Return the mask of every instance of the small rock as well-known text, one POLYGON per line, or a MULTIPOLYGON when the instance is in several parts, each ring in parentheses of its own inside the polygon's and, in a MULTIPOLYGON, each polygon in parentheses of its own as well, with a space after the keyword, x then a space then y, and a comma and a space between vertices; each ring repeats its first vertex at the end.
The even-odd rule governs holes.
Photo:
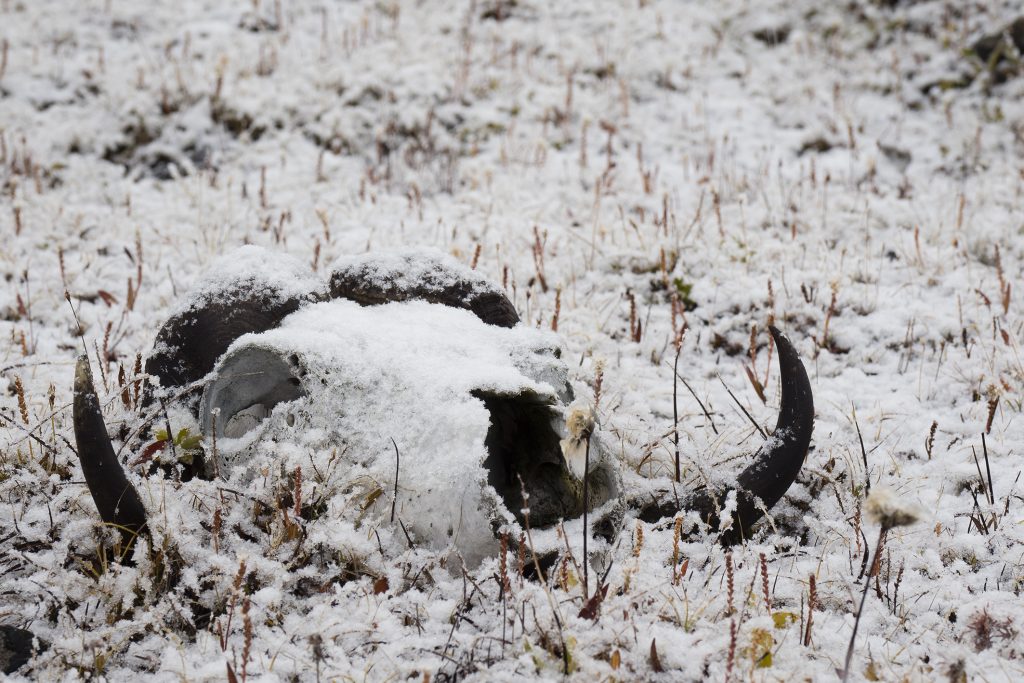
POLYGON ((0 667, 5 675, 15 672, 29 660, 33 653, 33 644, 34 636, 30 631, 12 626, 0 626, 0 667))
POLYGON ((1024 53, 1024 15, 997 32, 986 35, 981 38, 972 45, 971 49, 981 60, 988 62, 997 49, 1002 47, 1003 51, 997 58, 997 62, 1007 59, 1007 49, 1012 45, 1020 53, 1024 53))
POLYGON ((751 35, 758 41, 770 47, 774 47, 787 41, 791 32, 792 27, 787 24, 781 24, 783 25, 766 27, 755 30, 751 35))

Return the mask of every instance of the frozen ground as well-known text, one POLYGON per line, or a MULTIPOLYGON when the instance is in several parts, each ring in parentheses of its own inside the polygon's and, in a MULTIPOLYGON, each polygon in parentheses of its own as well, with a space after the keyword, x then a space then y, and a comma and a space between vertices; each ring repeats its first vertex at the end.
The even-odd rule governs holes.
POLYGON ((986 66, 965 49, 1021 14, 1016 2, 641 1, 176 2, 1 0, 0 5, 0 251, 4 397, 0 465, 0 623, 31 628, 49 647, 19 674, 33 679, 222 680, 230 668, 249 680, 560 679, 566 666, 576 680, 831 680, 842 663, 861 589, 865 545, 874 545, 879 529, 859 514, 867 485, 886 486, 924 510, 919 523, 890 532, 860 626, 851 676, 875 680, 1020 680, 1024 675, 1024 501, 1022 424, 1024 88, 1018 53, 986 66), (341 255, 420 243, 444 250, 506 286, 528 324, 550 327, 556 313, 580 395, 590 395, 598 361, 606 367, 600 418, 634 492, 670 473, 672 454, 671 291, 689 308, 679 369, 712 417, 680 386, 680 436, 687 472, 734 473, 760 439, 723 388, 722 378, 759 423, 773 426, 779 386, 763 330, 772 318, 795 341, 810 371, 817 407, 815 437, 801 478, 774 512, 774 526, 731 554, 699 538, 673 547, 673 524, 623 523, 599 615, 580 616, 584 594, 571 563, 548 587, 520 578, 516 556, 507 558, 508 595, 497 557, 465 571, 434 551, 380 546, 343 474, 311 486, 335 506, 315 520, 280 520, 252 500, 271 500, 281 477, 271 472, 242 497, 209 482, 135 478, 150 511, 157 552, 129 567, 97 562, 101 530, 72 450, 69 402, 78 329, 63 293, 69 291, 90 351, 104 356, 109 425, 128 419, 115 379, 149 351, 156 329, 215 257, 246 242, 290 253, 319 273, 341 255), (746 369, 766 385, 759 400, 746 369))

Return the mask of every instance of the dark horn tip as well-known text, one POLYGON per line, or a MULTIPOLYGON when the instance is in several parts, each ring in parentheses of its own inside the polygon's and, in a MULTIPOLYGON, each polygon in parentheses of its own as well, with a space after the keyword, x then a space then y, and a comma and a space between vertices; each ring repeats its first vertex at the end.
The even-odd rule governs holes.
POLYGON ((146 527, 145 509, 135 489, 128 480, 111 444, 103 419, 93 381, 88 357, 83 354, 77 360, 74 384, 73 417, 75 437, 79 458, 88 488, 103 522, 118 528, 124 539, 126 552, 146 527))
POLYGON ((782 397, 776 432, 783 428, 793 432, 797 443, 803 443, 803 452, 806 453, 813 427, 814 409, 812 389, 806 370, 797 351, 789 339, 774 326, 768 327, 777 346, 781 381, 782 397))

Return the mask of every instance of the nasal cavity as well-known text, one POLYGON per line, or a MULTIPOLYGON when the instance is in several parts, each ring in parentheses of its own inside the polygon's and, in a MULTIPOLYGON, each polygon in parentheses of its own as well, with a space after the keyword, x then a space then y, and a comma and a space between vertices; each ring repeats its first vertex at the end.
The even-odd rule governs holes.
POLYGON ((560 438, 552 425, 557 415, 548 404, 539 402, 528 395, 500 395, 479 391, 473 394, 483 401, 492 418, 485 441, 488 454, 484 463, 489 483, 497 492, 507 508, 521 524, 525 524, 523 490, 528 494, 530 526, 539 528, 553 525, 561 519, 570 519, 582 515, 582 482, 573 477, 566 467, 561 451, 560 438))

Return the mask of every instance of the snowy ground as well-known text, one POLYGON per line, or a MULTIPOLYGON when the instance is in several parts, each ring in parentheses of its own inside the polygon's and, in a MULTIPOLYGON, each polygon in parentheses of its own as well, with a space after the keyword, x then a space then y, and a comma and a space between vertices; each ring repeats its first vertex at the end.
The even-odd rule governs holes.
MULTIPOLYGON (((561 679, 566 665, 576 680, 832 679, 843 661, 861 591, 865 546, 875 544, 879 528, 859 514, 867 486, 886 486, 924 510, 920 522, 890 532, 860 626, 851 679, 1019 681, 1024 675, 1024 566, 1023 295, 1024 85, 1018 53, 989 68, 965 50, 1021 14, 1016 2, 610 1, 555 3, 525 0, 330 3, 291 1, 141 3, 2 0, 0 4, 0 250, 4 396, 0 465, 0 623, 31 628, 49 647, 19 674, 34 679, 222 680, 229 668, 251 680, 561 679), (756 542, 727 551, 699 538, 674 545, 672 519, 657 525, 625 520, 607 577, 609 592, 595 620, 580 615, 584 593, 571 563, 546 586, 521 578, 514 554, 507 559, 510 592, 503 597, 497 557, 465 571, 441 554, 390 543, 395 529, 362 525, 342 474, 333 511, 314 520, 257 522, 252 500, 219 492, 216 482, 136 479, 149 509, 158 552, 130 567, 96 562, 102 533, 69 442, 72 366, 81 343, 64 291, 69 291, 90 350, 105 354, 109 425, 131 418, 118 399, 116 375, 150 350, 156 329, 216 257, 246 242, 289 253, 323 275, 335 257, 413 244, 440 248, 506 286, 527 323, 549 328, 556 313, 580 395, 590 395, 598 361, 606 367, 600 417, 633 492, 670 474, 672 455, 671 291, 688 304, 680 370, 713 418, 680 386, 680 436, 688 472, 734 473, 760 440, 718 376, 762 425, 774 426, 779 384, 764 329, 772 318, 796 342, 811 375, 817 411, 815 436, 803 473, 756 542), (766 385, 762 403, 746 369, 766 385)), ((272 498, 276 474, 254 483, 251 496, 272 498)))

